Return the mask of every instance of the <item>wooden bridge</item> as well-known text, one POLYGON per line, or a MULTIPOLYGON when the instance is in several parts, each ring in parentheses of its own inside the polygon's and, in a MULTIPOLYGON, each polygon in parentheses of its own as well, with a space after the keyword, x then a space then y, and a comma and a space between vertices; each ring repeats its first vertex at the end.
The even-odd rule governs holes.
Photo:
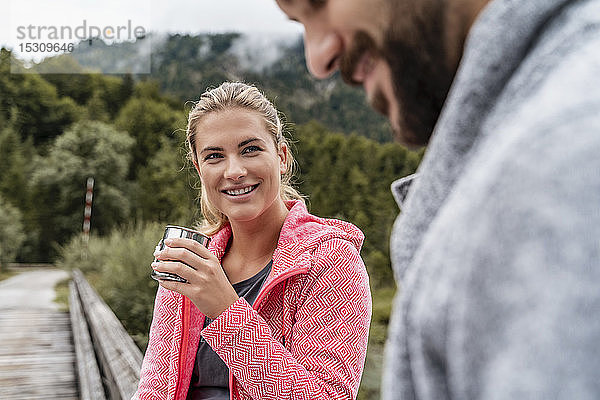
POLYGON ((65 271, 44 268, 25 271, 0 283, 0 399, 82 399, 86 400, 121 399, 130 399, 137 386, 142 358, 142 354, 112 312, 91 287, 79 271, 74 271, 69 292, 70 312, 60 311, 54 303, 54 284, 69 277, 65 271))

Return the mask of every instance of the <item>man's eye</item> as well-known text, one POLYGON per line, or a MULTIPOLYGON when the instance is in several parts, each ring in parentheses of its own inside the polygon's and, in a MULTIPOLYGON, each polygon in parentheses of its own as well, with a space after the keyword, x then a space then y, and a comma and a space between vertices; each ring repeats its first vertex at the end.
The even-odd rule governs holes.
POLYGON ((242 154, 252 153, 255 152, 263 150, 259 147, 255 145, 250 145, 252 146, 245 147, 242 152, 242 154))
POLYGON ((218 153, 211 153, 207 155, 204 158, 205 161, 212 160, 220 158, 223 158, 222 154, 218 153))
POLYGON ((327 0, 309 0, 309 2, 312 7, 317 9, 322 7, 326 5, 327 0))

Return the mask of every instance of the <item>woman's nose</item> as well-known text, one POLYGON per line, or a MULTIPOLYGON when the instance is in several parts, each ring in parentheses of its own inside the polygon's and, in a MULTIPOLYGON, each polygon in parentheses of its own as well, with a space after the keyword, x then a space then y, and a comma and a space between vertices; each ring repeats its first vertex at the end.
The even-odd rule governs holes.
POLYGON ((224 176, 227 179, 238 180, 246 176, 247 171, 242 161, 235 157, 228 160, 224 176))
POLYGON ((305 45, 305 54, 307 66, 312 75, 319 79, 323 79, 328 77, 334 73, 339 67, 339 59, 343 50, 343 44, 340 36, 332 31, 322 33, 316 32, 312 32, 306 28, 304 37, 305 45))

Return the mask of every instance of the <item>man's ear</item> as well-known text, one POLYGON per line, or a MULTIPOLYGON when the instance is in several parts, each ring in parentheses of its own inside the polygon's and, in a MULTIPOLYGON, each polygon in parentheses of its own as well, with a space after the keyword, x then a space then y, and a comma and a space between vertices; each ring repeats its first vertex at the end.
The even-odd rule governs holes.
POLYGON ((280 160, 280 174, 284 174, 287 170, 287 166, 288 148, 287 144, 283 143, 281 143, 279 147, 278 155, 280 160))

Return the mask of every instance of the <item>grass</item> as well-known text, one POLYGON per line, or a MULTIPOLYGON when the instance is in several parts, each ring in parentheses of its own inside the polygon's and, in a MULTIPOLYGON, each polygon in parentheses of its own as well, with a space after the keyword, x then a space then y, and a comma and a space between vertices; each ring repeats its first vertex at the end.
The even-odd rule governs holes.
MULTIPOLYGON (((60 311, 69 311, 69 282, 71 281, 71 277, 70 277, 58 282, 55 286, 55 296, 54 301, 59 307, 60 311)), ((97 290, 95 286, 100 278, 98 273, 91 273, 86 276, 86 280, 97 290)))
POLYGON ((17 274, 18 272, 12 270, 0 269, 0 281, 7 279, 17 274))
POLYGON ((70 277, 58 282, 55 286, 55 295, 54 302, 59 306, 59 310, 65 312, 69 311, 69 283, 71 279, 70 277))
POLYGON ((367 356, 364 370, 358 395, 358 400, 365 400, 376 399, 380 397, 380 389, 383 361, 384 346, 387 334, 387 329, 395 291, 395 288, 387 287, 373 290, 373 313, 370 330, 367 356))

